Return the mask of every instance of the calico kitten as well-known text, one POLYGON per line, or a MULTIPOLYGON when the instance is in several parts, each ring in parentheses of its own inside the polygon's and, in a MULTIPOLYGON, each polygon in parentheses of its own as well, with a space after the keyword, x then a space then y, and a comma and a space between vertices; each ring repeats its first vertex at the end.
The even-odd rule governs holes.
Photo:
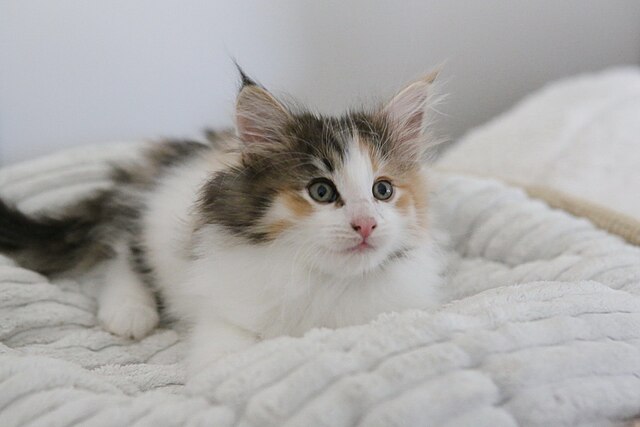
POLYGON ((382 107, 369 111, 353 111, 341 117, 325 117, 288 108, 262 87, 244 75, 236 106, 236 133, 209 133, 207 143, 171 141, 152 145, 137 164, 114 168, 113 187, 67 208, 60 214, 27 215, 0 200, 0 249, 25 266, 47 274, 87 268, 104 259, 107 273, 97 296, 99 305, 98 318, 108 331, 125 337, 142 338, 159 323, 154 291, 159 293, 169 315, 190 326, 189 367, 194 372, 227 353, 238 351, 259 340, 282 335, 300 335, 314 327, 337 327, 366 323, 383 312, 432 307, 440 302, 443 260, 431 214, 424 157, 431 145, 426 130, 428 102, 435 74, 413 82, 382 107))

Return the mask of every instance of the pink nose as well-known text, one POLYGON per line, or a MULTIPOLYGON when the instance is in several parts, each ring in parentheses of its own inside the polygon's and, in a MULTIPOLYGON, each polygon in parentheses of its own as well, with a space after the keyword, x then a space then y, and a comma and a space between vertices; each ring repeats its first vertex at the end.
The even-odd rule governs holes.
POLYGON ((352 228, 357 232, 365 239, 372 234, 373 230, 376 228, 377 224, 374 218, 370 217, 359 217, 354 219, 351 223, 352 228))

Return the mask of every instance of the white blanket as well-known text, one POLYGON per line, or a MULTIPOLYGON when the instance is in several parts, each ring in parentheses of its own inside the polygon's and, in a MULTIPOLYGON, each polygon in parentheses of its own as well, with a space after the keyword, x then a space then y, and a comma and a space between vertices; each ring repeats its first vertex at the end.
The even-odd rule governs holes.
POLYGON ((576 77, 554 83, 528 97, 511 110, 469 133, 439 160, 440 168, 498 178, 516 183, 551 188, 612 209, 640 220, 640 114, 640 67, 629 67, 576 77))
MULTIPOLYGON (((436 184, 438 194, 446 196, 447 204, 435 200, 435 208, 450 221, 456 253, 448 283, 458 300, 434 312, 410 312, 386 315, 367 325, 337 330, 313 330, 302 338, 285 337, 264 342, 226 359, 184 385, 182 340, 174 330, 160 329, 138 343, 119 338, 102 331, 96 320, 94 303, 72 280, 54 284, 0 256, 0 422, 2 426, 134 425, 163 426, 384 426, 439 425, 507 426, 516 425, 613 425, 640 414, 640 250, 582 221, 527 198, 522 192, 492 181, 445 175, 436 184)), ((103 148, 87 148, 0 170, 0 192, 27 209, 50 208, 95 187, 105 185, 106 160, 124 157, 135 151, 131 145, 119 145, 106 152, 103 148)))

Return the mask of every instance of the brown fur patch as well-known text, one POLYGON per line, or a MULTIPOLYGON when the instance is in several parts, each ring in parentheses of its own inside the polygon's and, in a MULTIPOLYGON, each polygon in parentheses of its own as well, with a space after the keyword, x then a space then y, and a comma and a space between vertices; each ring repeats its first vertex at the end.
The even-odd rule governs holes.
POLYGON ((292 225, 291 221, 283 219, 282 220, 278 220, 272 223, 267 226, 267 232, 270 238, 273 239, 277 238, 281 234, 292 225))
POLYGON ((396 200, 396 205, 403 213, 408 214, 411 206, 415 209, 418 225, 423 229, 428 228, 428 221, 427 210, 428 206, 427 185, 425 177, 418 171, 416 171, 407 177, 407 179, 400 183, 396 183, 396 186, 403 190, 403 194, 396 200))
POLYGON ((298 218, 303 218, 309 216, 313 212, 313 208, 309 202, 300 195, 293 191, 286 191, 281 194, 281 198, 286 207, 298 218))
POLYGON ((410 192, 405 192, 400 196, 399 196, 396 202, 396 207, 401 210, 404 214, 408 213, 410 207, 413 203, 413 200, 412 196, 410 192))

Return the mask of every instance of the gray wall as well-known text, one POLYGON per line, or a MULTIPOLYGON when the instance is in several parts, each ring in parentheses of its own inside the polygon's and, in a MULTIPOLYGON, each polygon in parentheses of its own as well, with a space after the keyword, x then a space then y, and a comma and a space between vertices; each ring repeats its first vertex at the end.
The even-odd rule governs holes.
POLYGON ((168 0, 0 0, 0 163, 7 164, 73 145, 143 137, 193 135, 206 125, 219 126, 231 124, 236 78, 229 56, 235 56, 251 74, 271 89, 285 91, 325 112, 336 112, 358 101, 367 101, 391 94, 396 87, 446 59, 444 78, 449 98, 441 108, 446 114, 442 119, 444 131, 454 137, 506 109, 525 94, 558 77, 640 61, 640 2, 633 0, 518 0, 338 1, 280 0, 276 1, 168 0))

